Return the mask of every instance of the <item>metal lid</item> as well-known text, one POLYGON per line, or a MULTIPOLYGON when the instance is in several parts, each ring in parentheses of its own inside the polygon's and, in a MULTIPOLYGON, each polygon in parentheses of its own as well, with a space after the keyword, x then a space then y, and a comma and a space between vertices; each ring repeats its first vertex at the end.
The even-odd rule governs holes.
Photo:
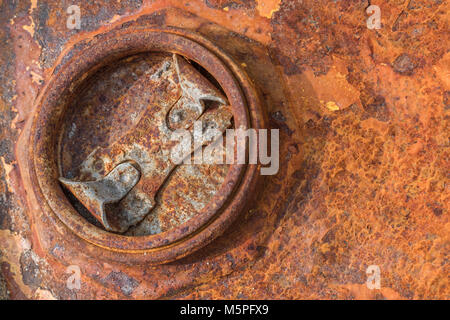
MULTIPOLYGON (((210 137, 187 149, 180 161, 215 141, 209 130, 215 130, 221 134, 228 128, 262 128, 263 122, 257 95, 246 75, 220 50, 199 35, 176 29, 130 28, 110 31, 85 44, 77 45, 68 53, 39 97, 32 129, 30 158, 34 171, 34 189, 44 212, 56 215, 63 224, 87 243, 77 245, 81 246, 93 244, 107 251, 106 255, 115 260, 152 263, 162 263, 182 257, 209 243, 227 228, 253 194, 257 176, 257 165, 232 163, 228 164, 191 165, 175 163, 170 155, 177 143, 170 138, 178 130, 184 130, 192 136, 195 130, 194 122, 201 120, 201 132, 210 137)), ((246 145, 247 150, 257 146, 246 145)))

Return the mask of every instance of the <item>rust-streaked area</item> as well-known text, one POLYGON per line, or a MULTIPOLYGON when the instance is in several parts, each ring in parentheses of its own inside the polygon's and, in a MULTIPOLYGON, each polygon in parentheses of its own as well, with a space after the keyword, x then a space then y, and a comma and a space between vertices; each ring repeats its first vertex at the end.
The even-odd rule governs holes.
MULTIPOLYGON (((449 109, 450 105, 448 7, 447 1, 380 1, 382 29, 369 30, 366 25, 368 1, 184 1, 101 1, 81 5, 82 22, 81 31, 66 28, 66 9, 60 1, 1 1, 1 24, 0 137, 0 298, 100 299, 105 298, 238 298, 399 299, 450 298, 448 255, 450 251, 449 196, 449 109), (39 200, 27 193, 23 183, 32 184, 26 165, 27 153, 23 148, 30 133, 32 109, 39 94, 64 61, 77 53, 69 49, 76 43, 88 43, 112 29, 135 24, 156 27, 173 26, 197 32, 225 52, 246 72, 258 91, 271 128, 280 128, 280 170, 277 175, 266 177, 260 182, 261 191, 223 235, 198 251, 178 261, 156 266, 134 265, 87 247, 80 251, 72 245, 80 239, 69 231, 66 238, 56 241, 49 236, 37 237, 43 226, 59 226, 53 216, 42 213, 39 200), (369 290, 366 286, 366 267, 377 264, 381 271, 381 290, 369 290), (79 265, 82 275, 80 290, 68 290, 66 268, 70 265, 79 265)), ((180 185, 166 184, 160 210, 170 209, 176 189, 189 186, 189 172, 173 172, 180 185)), ((204 167, 198 169, 205 175, 224 176, 223 169, 204 167)), ((147 220, 150 229, 158 224, 147 220)))

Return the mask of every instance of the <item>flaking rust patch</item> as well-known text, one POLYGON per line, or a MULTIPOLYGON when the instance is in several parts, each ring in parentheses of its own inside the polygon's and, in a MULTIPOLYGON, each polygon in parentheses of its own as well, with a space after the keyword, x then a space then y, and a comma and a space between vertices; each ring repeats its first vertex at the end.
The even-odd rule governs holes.
POLYGON ((111 24, 116 22, 122 18, 122 16, 116 14, 116 15, 113 16, 109 22, 111 24))
POLYGON ((14 233, 9 230, 0 230, 0 239, 2 254, 0 257, 0 263, 6 262, 9 265, 11 273, 15 282, 20 288, 21 291, 28 297, 32 297, 32 289, 24 284, 22 274, 20 260, 22 253, 30 249, 29 242, 18 234, 14 233))
POLYGON ((260 16, 265 17, 271 19, 273 14, 279 10, 280 6, 281 0, 261 0, 257 1, 257 9, 260 16))
POLYGON ((327 102, 325 106, 326 106, 328 110, 333 111, 338 111, 340 109, 338 105, 333 101, 328 101, 330 102, 327 102))

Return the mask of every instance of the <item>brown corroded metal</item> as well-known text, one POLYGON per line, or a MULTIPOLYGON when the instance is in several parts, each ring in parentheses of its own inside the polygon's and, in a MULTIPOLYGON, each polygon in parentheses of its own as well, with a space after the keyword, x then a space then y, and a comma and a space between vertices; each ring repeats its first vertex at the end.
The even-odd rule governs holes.
MULTIPOLYGON (((136 29, 127 29, 106 33, 64 64, 47 85, 38 101, 36 116, 33 122, 30 155, 31 165, 34 169, 35 189, 36 194, 66 226, 83 239, 105 249, 131 256, 127 261, 161 263, 183 256, 204 245, 220 234, 238 214, 253 188, 256 175, 256 165, 231 164, 226 177, 217 193, 198 215, 165 232, 139 237, 133 237, 114 234, 100 229, 82 218, 65 198, 55 178, 59 171, 56 161, 55 149, 57 142, 56 137, 68 105, 84 79, 89 77, 102 67, 129 55, 149 51, 159 51, 176 53, 197 62, 211 74, 223 90, 230 105, 234 125, 242 129, 258 126, 260 116, 249 117, 247 102, 234 75, 218 56, 180 30, 136 29)), ((136 162, 142 172, 140 181, 123 199, 122 206, 107 219, 103 213, 88 206, 109 230, 123 232, 144 218, 146 214, 154 205, 154 197, 174 165, 165 157, 175 143, 169 143, 168 128, 165 121, 172 105, 179 111, 185 103, 187 107, 202 99, 225 103, 218 93, 206 87, 207 82, 194 72, 186 73, 187 64, 175 56, 173 61, 163 60, 159 70, 144 77, 143 83, 136 82, 143 90, 154 90, 146 94, 148 107, 137 126, 111 146, 94 151, 86 162, 91 163, 102 159, 107 173, 123 161, 131 160, 136 162), (185 89, 194 76, 198 90, 185 89), (136 217, 129 218, 133 209, 133 203, 138 203, 139 211, 136 217), (119 221, 109 222, 122 215, 127 222, 121 225, 119 221), (143 164, 153 161, 155 167, 151 170, 143 164), (186 95, 189 90, 194 91, 198 96, 186 95), (144 157, 146 151, 150 156, 144 157)), ((214 123, 216 129, 224 131, 230 118, 228 108, 219 106, 215 109, 207 110, 202 119, 206 123, 214 123)), ((124 101, 129 105, 135 97, 124 101)), ((122 259, 117 253, 112 259, 122 259)), ((89 200, 83 203, 93 203, 89 200)), ((201 114, 199 109, 197 117, 201 114)))

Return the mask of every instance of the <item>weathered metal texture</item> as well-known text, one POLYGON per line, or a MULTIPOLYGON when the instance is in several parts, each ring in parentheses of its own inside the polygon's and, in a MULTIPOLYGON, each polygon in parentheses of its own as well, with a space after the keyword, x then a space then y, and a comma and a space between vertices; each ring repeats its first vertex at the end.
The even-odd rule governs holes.
MULTIPOLYGON (((449 102, 448 3, 444 1, 380 1, 382 25, 380 30, 369 30, 366 25, 368 1, 165 1, 102 1, 82 5, 82 30, 66 29, 65 4, 55 1, 1 2, 1 50, 0 151, 0 223, 1 265, 0 296, 12 298, 318 298, 449 298, 448 261, 449 244, 448 153, 448 108, 449 102), (68 58, 78 53, 67 50, 75 43, 95 41, 96 36, 123 25, 174 26, 197 32, 222 49, 244 69, 261 94, 264 109, 269 115, 269 126, 281 129, 280 173, 262 180, 260 194, 223 235, 202 249, 178 261, 158 266, 136 266, 115 261, 103 251, 96 251, 90 246, 74 248, 79 238, 59 225, 55 217, 42 213, 38 201, 30 196, 23 183, 31 184, 26 165, 22 164, 28 153, 22 148, 27 144, 33 105, 38 94, 59 70, 60 56, 68 58), (79 265, 82 273, 81 290, 71 290, 66 287, 67 265, 79 265), (381 271, 381 290, 369 290, 366 286, 366 267, 377 264, 381 271), (65 232, 65 239, 52 239, 52 232, 65 232), (49 232, 40 238, 36 237, 42 229, 49 232)), ((173 179, 187 189, 186 172, 175 170, 173 179)), ((174 193, 179 186, 169 182, 162 193, 166 197, 174 193)), ((161 199, 161 213, 172 201, 161 199)), ((120 91, 127 86, 125 76, 120 91)))
MULTIPOLYGON (((94 257, 104 256, 106 261, 117 261, 131 265, 153 264, 164 263, 183 257, 212 241, 225 230, 240 212, 250 196, 255 194, 257 165, 230 164, 226 177, 210 201, 204 204, 200 213, 164 232, 137 237, 126 236, 105 231, 95 226, 78 214, 67 200, 56 178, 60 173, 56 159, 60 158, 57 146, 61 122, 71 102, 86 79, 94 76, 100 68, 137 53, 146 52, 162 52, 177 53, 199 64, 210 73, 223 91, 229 103, 229 107, 222 105, 208 109, 199 117, 205 124, 210 123, 223 132, 230 124, 232 114, 234 126, 238 128, 261 128, 262 114, 257 96, 253 88, 238 67, 218 49, 203 38, 192 33, 173 28, 163 29, 125 25, 100 34, 89 42, 73 48, 77 53, 57 68, 58 72, 54 74, 37 99, 35 115, 31 126, 28 159, 20 163, 30 169, 30 182, 25 184, 38 200, 41 214, 56 217, 75 234, 81 238, 70 245, 76 250, 85 250, 94 257)), ((119 205, 118 211, 106 209, 104 214, 92 205, 98 201, 74 194, 101 221, 108 231, 124 232, 132 225, 143 219, 155 202, 154 198, 174 166, 167 156, 176 142, 170 140, 170 131, 166 122, 171 107, 182 108, 185 100, 191 104, 200 99, 207 99, 224 103, 225 99, 206 86, 207 81, 194 71, 190 71, 181 59, 174 56, 171 62, 165 60, 156 72, 150 74, 129 88, 135 98, 125 98, 127 112, 144 105, 141 121, 129 128, 129 132, 110 145, 92 151, 85 162, 92 163, 102 159, 107 173, 122 161, 134 161, 141 171, 141 178, 119 205), (186 87, 189 81, 195 81, 197 97, 188 97, 186 87), (134 203, 139 203, 138 217, 133 217, 134 203), (144 92, 136 92, 136 88, 144 92)), ((39 239, 50 235, 53 243, 66 236, 61 229, 58 236, 49 232, 50 225, 46 224, 40 227, 39 239)), ((206 128, 204 135, 209 135, 212 129, 206 128)), ((97 130, 88 128, 95 137, 97 130)))
MULTIPOLYGON (((146 217, 156 204, 155 197, 177 164, 172 161, 171 152, 180 142, 171 140, 171 135, 178 129, 189 129, 192 138, 194 120, 209 126, 200 132, 203 136, 196 148, 215 142, 214 129, 221 133, 231 126, 232 113, 226 105, 226 98, 184 59, 174 54, 147 71, 131 86, 122 102, 125 106, 118 105, 118 110, 124 110, 125 114, 116 114, 116 109, 112 109, 115 118, 121 118, 119 123, 114 122, 109 125, 114 128, 126 126, 128 133, 111 142, 106 147, 101 147, 104 143, 100 143, 81 164, 80 172, 84 181, 75 181, 64 178, 59 179, 102 224, 106 230, 123 233, 137 225, 146 217), (128 172, 109 178, 113 171, 126 161, 134 163, 142 174, 128 172), (221 104, 218 108, 205 110, 204 105, 208 100, 221 104), (110 190, 110 195, 97 192, 99 190, 110 190), (98 181, 91 181, 103 176, 107 172, 112 172, 98 181), (120 182, 126 177, 127 184, 120 182), (119 188, 115 188, 111 184, 118 184, 119 188), (134 183, 128 188, 133 179, 134 183)), ((186 153, 181 152, 179 163, 196 150, 192 144, 186 153)), ((76 124, 72 122, 70 135, 72 139, 78 140, 76 124)), ((103 132, 99 132, 94 128, 86 127, 91 136, 102 136, 103 132)), ((83 153, 85 146, 80 146, 70 151, 72 153, 83 153)), ((177 193, 186 193, 181 188, 177 193)), ((190 187, 199 188, 198 184, 190 187)), ((73 168, 69 163, 66 167, 73 168)), ((131 163, 128 168, 133 169, 131 163)), ((100 140, 108 138, 104 136, 100 140)))
POLYGON ((104 177, 95 181, 74 181, 60 177, 59 181, 72 192, 105 228, 107 231, 121 231, 122 225, 118 223, 110 222, 107 216, 107 210, 108 205, 114 205, 127 196, 136 185, 141 177, 140 171, 129 162, 125 162, 119 164, 104 177))

